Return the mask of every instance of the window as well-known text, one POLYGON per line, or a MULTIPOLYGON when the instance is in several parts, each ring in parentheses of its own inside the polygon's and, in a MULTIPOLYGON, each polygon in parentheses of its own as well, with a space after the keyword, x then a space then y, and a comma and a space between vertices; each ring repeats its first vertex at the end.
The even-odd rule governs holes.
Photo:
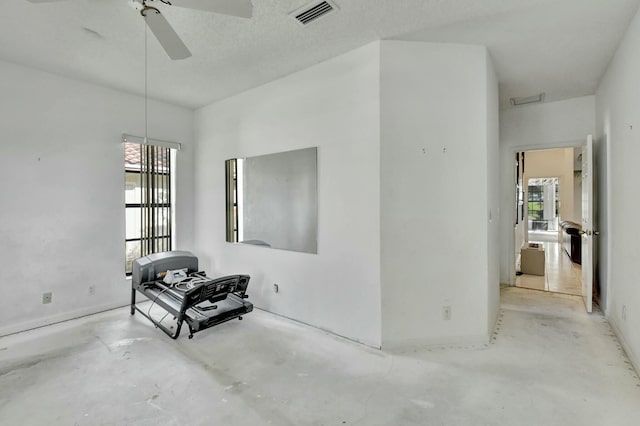
POLYGON ((225 162, 226 172, 226 196, 227 200, 226 204, 227 208, 226 218, 227 222, 226 231, 227 233, 226 242, 238 242, 242 240, 239 238, 238 215, 238 192, 239 188, 238 184, 239 176, 239 166, 243 159, 232 159, 225 162))
POLYGON ((173 206, 172 201, 172 162, 175 150, 167 147, 140 144, 129 141, 132 137, 124 139, 125 157, 125 211, 126 223, 125 244, 126 256, 125 271, 128 276, 132 273, 132 260, 156 252, 168 251, 172 249, 173 206))
POLYGON ((560 207, 559 190, 559 179, 555 177, 553 178, 533 178, 528 180, 528 204, 529 230, 538 231, 557 231, 559 207, 560 207))

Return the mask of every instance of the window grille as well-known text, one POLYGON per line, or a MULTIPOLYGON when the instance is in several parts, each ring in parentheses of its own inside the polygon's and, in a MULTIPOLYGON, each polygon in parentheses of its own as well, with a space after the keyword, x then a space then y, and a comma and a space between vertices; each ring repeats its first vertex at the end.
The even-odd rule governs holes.
POLYGON ((126 252, 125 272, 131 275, 131 265, 134 259, 153 253, 172 250, 173 203, 172 184, 172 148, 165 146, 161 146, 132 142, 133 137, 123 138, 125 146, 125 180, 126 236, 125 240, 126 252))

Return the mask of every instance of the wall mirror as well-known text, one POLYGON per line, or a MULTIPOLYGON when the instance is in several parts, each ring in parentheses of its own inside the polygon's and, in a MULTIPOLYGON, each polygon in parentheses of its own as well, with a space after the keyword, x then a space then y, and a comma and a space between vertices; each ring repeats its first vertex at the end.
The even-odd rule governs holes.
POLYGON ((231 159, 226 161, 226 212, 227 241, 309 253, 317 253, 317 147, 252 157, 231 159))

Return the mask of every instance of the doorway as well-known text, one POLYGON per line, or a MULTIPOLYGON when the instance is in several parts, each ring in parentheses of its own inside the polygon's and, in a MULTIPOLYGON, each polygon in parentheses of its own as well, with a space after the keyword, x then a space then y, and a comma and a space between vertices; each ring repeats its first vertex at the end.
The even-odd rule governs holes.
POLYGON ((582 294, 582 266, 580 260, 576 255, 579 248, 582 200, 581 199, 581 158, 582 148, 562 148, 517 152, 516 157, 517 168, 516 225, 514 230, 516 271, 515 286, 551 292, 569 294, 578 296, 582 294))

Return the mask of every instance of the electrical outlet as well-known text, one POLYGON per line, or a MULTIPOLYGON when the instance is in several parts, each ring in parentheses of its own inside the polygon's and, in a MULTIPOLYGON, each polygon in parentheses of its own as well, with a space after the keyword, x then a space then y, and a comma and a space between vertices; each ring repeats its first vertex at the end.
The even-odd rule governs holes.
POLYGON ((52 292, 47 292, 42 294, 42 303, 44 304, 48 304, 52 303, 52 292))
POLYGON ((451 306, 443 306, 442 313, 443 320, 451 320, 452 310, 451 306))
POLYGON ((621 314, 622 320, 626 321, 627 313, 626 305, 623 305, 621 314))
POLYGON ((95 295, 95 287, 96 286, 93 285, 89 286, 89 295, 95 295))
POLYGON ((277 293, 279 292, 279 285, 276 283, 274 283, 273 288, 274 292, 277 293))

